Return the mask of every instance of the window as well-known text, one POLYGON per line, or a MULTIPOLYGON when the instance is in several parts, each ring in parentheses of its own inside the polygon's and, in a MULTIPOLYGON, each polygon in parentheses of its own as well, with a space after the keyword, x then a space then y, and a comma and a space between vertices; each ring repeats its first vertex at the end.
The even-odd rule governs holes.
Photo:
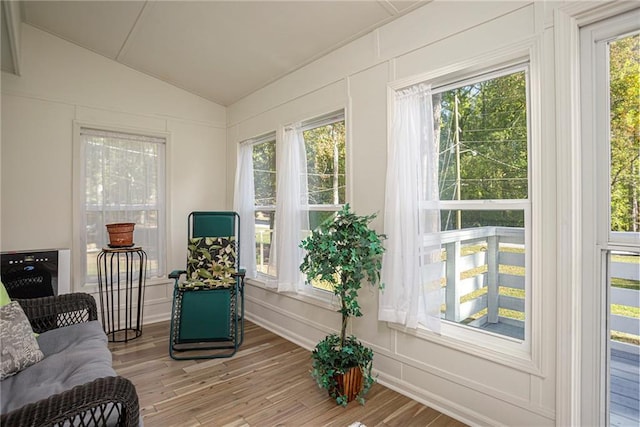
POLYGON ((528 173, 528 130, 527 67, 521 66, 497 72, 481 75, 465 81, 433 89, 433 103, 435 142, 439 147, 438 183, 439 191, 443 269, 441 317, 446 320, 521 340, 525 338, 527 272, 527 259, 526 230, 529 226, 528 173))
POLYGON ((244 141, 240 145, 239 171, 252 170, 252 177, 240 178, 235 192, 237 201, 247 203, 246 209, 255 211, 254 223, 256 271, 266 284, 272 285, 277 282, 278 289, 287 291, 308 290, 316 288, 328 290, 322 283, 312 283, 310 288, 300 283, 299 263, 295 260, 301 253, 299 245, 302 238, 344 205, 346 197, 345 172, 345 113, 341 110, 284 128, 281 142, 274 132, 244 141), (252 203, 244 199, 250 193, 254 194, 252 203), (254 179, 247 188, 245 181, 254 179))
MULTIPOLYGON (((302 123, 302 132, 304 140, 307 169, 307 179, 310 229, 314 229, 329 218, 345 204, 346 197, 345 170, 345 142, 346 138, 344 112, 341 111, 302 123)), ((310 283, 314 288, 327 290, 331 290, 328 284, 315 280, 310 283)))
POLYGON ((82 162, 82 193, 84 197, 82 218, 84 222, 83 245, 86 255, 82 257, 82 273, 86 283, 97 283, 96 259, 98 252, 109 243, 105 225, 116 222, 135 222, 134 245, 143 247, 148 256, 147 277, 164 277, 165 267, 165 205, 164 200, 165 138, 161 137, 109 131, 80 127, 82 162))
POLYGON ((610 147, 610 230, 615 233, 640 232, 640 125, 638 101, 640 89, 638 70, 640 62, 640 33, 627 36, 608 42, 609 85, 610 147))
POLYGON ((255 200, 255 233, 256 255, 256 265, 258 273, 275 276, 273 265, 270 269, 270 257, 272 248, 271 244, 275 222, 276 190, 276 137, 274 133, 256 139, 252 146, 253 171, 255 200))
POLYGON ((640 414, 638 407, 640 328, 640 219, 638 197, 640 181, 640 150, 638 97, 640 93, 639 69, 640 65, 640 9, 609 18, 581 28, 581 94, 582 118, 581 147, 583 153, 582 164, 582 278, 581 283, 583 307, 581 345, 583 420, 600 425, 638 425, 640 414))
MULTIPOLYGON (((637 22, 634 33, 599 42, 596 46, 606 45, 608 55, 597 59, 608 62, 608 103, 609 153, 608 164, 598 164, 604 176, 608 171, 610 189, 608 202, 609 222, 607 229, 609 236, 603 268, 607 281, 602 286, 607 289, 608 300, 606 304, 608 335, 607 339, 608 361, 609 424, 614 425, 627 423, 636 424, 640 422, 640 410, 628 403, 634 394, 631 390, 640 388, 640 377, 628 373, 640 371, 638 356, 640 349, 640 135, 640 114, 638 104, 640 93, 640 26, 637 22), (622 252, 620 246, 627 244, 622 252)), ((602 204, 607 203, 607 197, 603 193, 602 204)))
POLYGON ((310 212, 310 226, 313 230, 322 222, 331 216, 334 212, 338 211, 345 202, 345 125, 344 114, 340 112, 329 116, 303 123, 303 133, 307 165, 308 200, 310 212))

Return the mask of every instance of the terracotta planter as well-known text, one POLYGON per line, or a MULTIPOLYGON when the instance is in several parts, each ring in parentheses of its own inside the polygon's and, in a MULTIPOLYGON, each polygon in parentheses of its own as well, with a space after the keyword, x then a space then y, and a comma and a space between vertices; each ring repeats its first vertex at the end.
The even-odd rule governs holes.
POLYGON ((109 235, 109 247, 124 247, 133 246, 133 235, 135 223, 115 223, 111 224, 105 224, 109 235))
POLYGON ((337 375, 336 378, 338 385, 338 389, 339 393, 347 398, 347 402, 353 401, 363 388, 363 375, 360 367, 356 366, 347 371, 346 373, 337 375))

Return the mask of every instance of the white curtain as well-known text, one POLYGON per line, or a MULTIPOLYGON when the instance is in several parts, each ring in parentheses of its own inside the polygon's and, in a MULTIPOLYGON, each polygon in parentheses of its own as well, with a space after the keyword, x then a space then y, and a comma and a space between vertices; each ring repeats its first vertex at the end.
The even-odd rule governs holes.
POLYGON ((83 223, 78 225, 82 231, 79 246, 82 252, 80 264, 85 276, 85 283, 97 283, 97 276, 93 267, 98 250, 109 243, 105 225, 110 223, 127 222, 135 222, 134 243, 144 249, 148 257, 147 277, 161 277, 165 275, 166 230, 165 221, 165 138, 149 135, 142 135, 81 127, 80 131, 82 164, 80 172, 81 176, 82 218, 83 223))
POLYGON ((246 269, 246 277, 251 278, 255 278, 257 274, 256 261, 255 220, 255 195, 253 169, 253 145, 252 141, 247 141, 239 145, 238 159, 235 179, 234 196, 234 210, 240 215, 240 256, 241 268, 246 269))
POLYGON ((386 287, 380 294, 379 319, 415 328, 420 324, 435 332, 440 333, 441 275, 442 270, 438 200, 438 147, 435 139, 431 90, 430 86, 419 85, 396 92, 392 137, 389 142, 386 183, 384 228, 387 239, 385 243, 386 251, 383 258, 382 280, 386 287))
POLYGON ((275 261, 278 280, 278 292, 297 292, 299 284, 302 283, 303 277, 299 267, 302 261, 303 250, 299 247, 302 240, 303 230, 309 230, 307 177, 306 170, 306 159, 304 141, 300 125, 284 128, 283 143, 277 155, 277 168, 278 173, 275 224, 274 232, 276 253, 270 261, 275 261))

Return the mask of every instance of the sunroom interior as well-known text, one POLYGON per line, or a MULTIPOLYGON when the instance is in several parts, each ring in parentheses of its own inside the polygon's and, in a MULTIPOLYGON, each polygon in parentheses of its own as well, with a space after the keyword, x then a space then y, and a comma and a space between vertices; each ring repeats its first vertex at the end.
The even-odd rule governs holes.
POLYGON ((617 153, 608 106, 610 77, 602 67, 615 65, 610 53, 628 42, 637 80, 640 13, 637 2, 458 1, 266 2, 60 2, 2 1, 2 48, 0 170, 0 250, 4 252, 53 248, 71 249, 68 292, 98 293, 94 260, 106 240, 105 224, 120 218, 92 205, 108 191, 89 177, 97 168, 86 147, 131 134, 149 138, 142 144, 161 145, 151 163, 123 152, 117 159, 132 171, 128 178, 147 187, 153 169, 152 204, 130 209, 143 212, 136 234, 149 256, 144 305, 144 325, 170 319, 173 283, 166 274, 186 264, 187 218, 192 211, 238 211, 251 236, 244 298, 246 319, 306 349, 340 326, 335 297, 320 284, 291 278, 280 260, 295 260, 295 250, 276 254, 273 231, 293 224, 277 200, 301 172, 284 161, 292 134, 300 135, 307 153, 308 216, 311 229, 347 203, 359 214, 377 214, 371 225, 391 241, 407 231, 392 205, 403 206, 411 191, 391 171, 404 170, 396 155, 407 137, 397 126, 407 100, 428 98, 427 116, 437 142, 429 148, 433 175, 414 183, 424 208, 437 219, 422 232, 424 253, 437 245, 435 316, 424 315, 410 302, 430 295, 406 286, 402 275, 387 275, 384 290, 365 287, 359 292, 363 316, 354 320, 349 331, 375 350, 374 369, 379 383, 470 425, 631 425, 638 422, 638 363, 640 339, 640 223, 638 219, 638 119, 635 105, 635 136, 617 153), (616 166, 628 172, 629 204, 610 178, 616 166), (239 171, 250 165, 249 183, 239 171), (630 211, 613 211, 617 203, 630 211))

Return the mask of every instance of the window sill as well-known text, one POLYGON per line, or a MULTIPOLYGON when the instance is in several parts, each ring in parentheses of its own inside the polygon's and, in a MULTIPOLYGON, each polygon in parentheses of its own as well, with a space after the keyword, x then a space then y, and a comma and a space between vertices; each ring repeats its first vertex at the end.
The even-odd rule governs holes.
POLYGON ((542 378, 546 377, 537 361, 533 360, 529 351, 525 350, 525 344, 513 339, 497 335, 486 331, 472 330, 470 328, 447 321, 442 321, 442 334, 436 334, 424 328, 410 329, 394 323, 386 322, 390 329, 428 341, 462 352, 526 373, 542 378))
POLYGON ((314 291, 314 293, 290 293, 278 292, 276 288, 269 287, 262 281, 258 279, 246 279, 246 284, 280 296, 297 300, 326 310, 335 311, 339 309, 339 305, 337 300, 333 295, 328 292, 318 291, 314 291))

